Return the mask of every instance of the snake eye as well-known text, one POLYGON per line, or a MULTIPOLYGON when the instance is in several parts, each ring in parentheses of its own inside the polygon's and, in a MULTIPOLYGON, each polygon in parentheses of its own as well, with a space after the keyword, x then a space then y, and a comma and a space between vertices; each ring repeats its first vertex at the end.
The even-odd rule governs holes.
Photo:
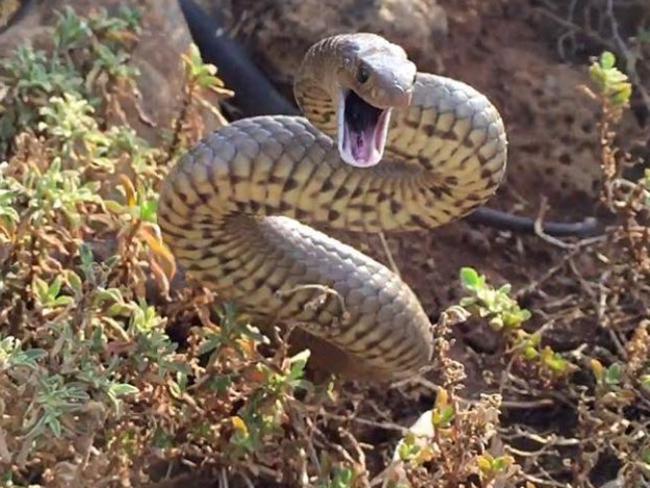
POLYGON ((363 65, 360 65, 358 69, 356 77, 358 82, 362 84, 364 84, 369 79, 370 75, 369 71, 367 67, 363 65))

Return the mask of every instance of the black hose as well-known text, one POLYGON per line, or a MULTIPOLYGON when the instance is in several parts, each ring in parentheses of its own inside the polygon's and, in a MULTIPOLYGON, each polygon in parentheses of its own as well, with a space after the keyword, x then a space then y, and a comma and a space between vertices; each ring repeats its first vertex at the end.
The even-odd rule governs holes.
POLYGON ((184 15, 193 39, 205 62, 218 66, 218 76, 225 82, 226 86, 235 88, 234 104, 247 116, 267 115, 271 114, 298 115, 298 109, 284 98, 253 63, 248 55, 241 46, 228 36, 218 21, 208 14, 194 0, 179 0, 179 4, 184 15))
MULTIPOLYGON (((486 207, 476 209, 472 214, 465 217, 466 221, 478 224, 484 225, 503 230, 509 230, 515 232, 527 234, 536 234, 535 224, 535 220, 527 217, 516 216, 506 212, 486 207)), ((541 230, 545 234, 555 237, 578 237, 582 238, 591 237, 601 234, 603 230, 602 224, 594 217, 589 217, 580 222, 572 222, 568 223, 554 222, 542 222, 541 230)))

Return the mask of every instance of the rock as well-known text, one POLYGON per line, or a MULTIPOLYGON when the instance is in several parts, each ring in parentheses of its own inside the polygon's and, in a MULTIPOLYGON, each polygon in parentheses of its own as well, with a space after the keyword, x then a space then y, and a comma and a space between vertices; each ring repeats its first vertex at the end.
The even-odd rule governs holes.
MULTIPOLYGON (((581 220, 592 213, 602 183, 600 163, 602 149, 599 142, 600 105, 586 94, 582 86, 592 86, 588 72, 589 59, 573 64, 562 62, 556 50, 555 35, 546 33, 535 26, 528 3, 514 0, 499 7, 492 2, 445 2, 449 23, 449 38, 446 49, 441 52, 444 68, 441 74, 464 81, 487 95, 500 111, 505 122, 509 143, 509 154, 506 181, 500 190, 502 195, 511 190, 515 201, 525 202, 522 213, 532 217, 539 208, 542 194, 547 197, 551 207, 546 217, 555 220, 581 220)), ((623 149, 627 150, 635 140, 647 140, 631 112, 627 111, 616 130, 626 138, 623 149)))
POLYGON ((417 61, 432 66, 435 62, 436 44, 447 36, 447 18, 444 10, 433 0, 382 0, 369 2, 364 0, 242 0, 235 2, 226 0, 203 0, 199 2, 237 27, 237 38, 249 44, 259 63, 266 68, 272 78, 289 83, 308 47, 322 38, 332 34, 365 31, 377 33, 402 46, 417 61))
MULTIPOLYGON (((57 20, 56 12, 70 6, 79 16, 85 16, 99 8, 105 8, 109 14, 124 6, 138 7, 143 14, 141 25, 142 31, 131 57, 131 64, 139 69, 140 75, 137 84, 142 96, 139 109, 132 103, 124 104, 127 121, 139 134, 153 144, 158 146, 165 130, 170 128, 173 120, 179 115, 183 90, 184 76, 181 55, 187 52, 191 41, 191 36, 176 0, 104 0, 100 1, 86 0, 49 0, 40 2, 30 1, 25 12, 0 35, 0 53, 6 57, 19 45, 30 42, 37 48, 51 48, 53 28, 57 20)), ((207 120, 206 131, 216 128, 216 122, 207 120)))

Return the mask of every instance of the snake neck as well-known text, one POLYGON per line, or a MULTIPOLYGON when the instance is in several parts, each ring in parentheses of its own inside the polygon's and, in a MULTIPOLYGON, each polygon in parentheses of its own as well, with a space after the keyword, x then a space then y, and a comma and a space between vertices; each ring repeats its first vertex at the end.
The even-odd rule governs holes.
POLYGON ((312 46, 307 52, 296 75, 294 82, 294 96, 305 117, 318 129, 333 139, 337 138, 337 104, 335 91, 339 88, 336 80, 337 66, 346 62, 345 47, 343 42, 344 34, 324 39, 312 46))

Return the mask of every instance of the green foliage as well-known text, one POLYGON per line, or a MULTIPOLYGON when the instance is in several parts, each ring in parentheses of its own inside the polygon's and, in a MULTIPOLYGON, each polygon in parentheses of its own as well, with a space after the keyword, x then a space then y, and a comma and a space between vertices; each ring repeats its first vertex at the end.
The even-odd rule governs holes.
POLYGON ((616 58, 614 54, 608 51, 603 52, 598 60, 593 62, 589 69, 590 76, 596 87, 599 93, 608 103, 614 107, 622 107, 628 105, 632 92, 632 86, 627 76, 616 67, 616 58))
POLYGON ((23 367, 35 369, 38 361, 48 354, 42 349, 31 349, 23 350, 20 341, 14 337, 10 336, 0 340, 0 371, 6 371, 12 368, 19 368, 23 367))
POLYGON ((650 374, 646 374, 641 376, 640 380, 643 387, 650 391, 650 374))
POLYGON ((613 363, 610 367, 606 369, 605 374, 603 378, 604 383, 609 386, 616 386, 620 384, 622 379, 622 373, 623 373, 621 365, 618 363, 613 363))
POLYGON ((65 7, 62 12, 56 12, 58 20, 54 34, 55 46, 58 51, 65 51, 80 47, 92 37, 93 33, 91 28, 87 19, 82 18, 77 15, 71 7, 65 7))
POLYGON ((233 457, 238 457, 258 451, 266 445, 265 440, 272 435, 278 433, 282 425, 288 403, 293 397, 294 392, 299 389, 306 390, 312 390, 311 383, 303 379, 304 370, 310 354, 310 350, 305 350, 287 359, 279 371, 263 363, 256 365, 255 370, 260 379, 258 388, 253 392, 247 404, 239 411, 239 415, 233 418, 233 425, 236 431, 230 440, 233 449, 229 452, 233 457))
POLYGON ((464 297, 460 302, 461 306, 477 317, 488 320, 490 326, 497 331, 502 331, 511 343, 513 351, 526 361, 539 367, 541 372, 549 373, 553 377, 559 378, 564 377, 573 372, 577 367, 547 346, 542 347, 541 342, 542 336, 537 333, 529 333, 522 329, 523 323, 529 320, 532 316, 530 311, 519 307, 518 303, 510 296, 511 286, 506 284, 497 289, 488 284, 486 278, 473 269, 465 267, 460 270, 460 281, 466 291, 470 292, 470 297, 464 297))
MULTIPOLYGON (((80 224, 80 207, 89 204, 102 204, 98 194, 100 186, 99 180, 85 181, 85 171, 92 170, 111 174, 125 157, 132 157, 133 168, 137 173, 150 176, 153 172, 155 153, 128 127, 113 127, 108 132, 101 130, 96 111, 98 104, 88 89, 93 86, 89 81, 103 72, 115 77, 136 75, 132 70, 120 70, 120 66, 126 66, 128 57, 117 35, 123 29, 132 27, 137 18, 129 10, 122 10, 123 17, 112 20, 102 10, 97 18, 81 19, 69 7, 61 14, 55 30, 56 52, 51 57, 28 46, 20 46, 14 56, 0 63, 1 81, 7 88, 4 103, 0 110, 0 154, 6 154, 15 136, 24 130, 29 132, 35 127, 45 135, 57 155, 47 167, 40 165, 15 177, 10 175, 0 179, 0 236, 6 239, 10 237, 20 216, 15 202, 29 201, 27 212, 34 225, 43 225, 47 222, 57 222, 57 215, 62 214, 77 228, 80 224), (104 57, 99 56, 90 67, 83 63, 75 64, 69 54, 70 50, 84 48, 104 53, 104 57), (106 49, 114 51, 114 64, 105 63, 106 49), (110 37, 109 47, 97 41, 106 41, 110 37)), ((149 195, 149 202, 142 205, 142 212, 147 221, 153 221, 155 211, 150 202, 153 198, 149 195)), ((150 195, 150 189, 143 188, 143 192, 150 195)))
POLYGON ((474 269, 465 267, 460 270, 460 277, 463 287, 470 292, 472 296, 461 299, 460 305, 478 316, 489 319, 489 323, 496 330, 505 329, 517 329, 532 316, 530 311, 520 308, 516 301, 509 297, 511 287, 508 283, 497 289, 487 285, 485 277, 478 274, 474 269))
POLYGON ((217 68, 213 65, 204 63, 198 48, 195 44, 191 44, 189 54, 184 57, 186 72, 190 86, 200 89, 211 91, 218 93, 228 92, 222 80, 216 76, 217 68))
POLYGON ((224 305, 223 310, 218 311, 218 315, 220 320, 220 327, 216 329, 202 329, 200 333, 203 339, 198 350, 199 354, 213 353, 210 361, 215 361, 224 348, 232 348, 241 354, 245 354, 245 343, 239 340, 243 338, 261 342, 267 342, 267 339, 255 329, 243 318, 239 317, 235 306, 229 303, 224 305))
POLYGON ((39 112, 42 118, 37 127, 62 145, 62 153, 67 157, 75 159, 79 156, 74 152, 77 145, 92 145, 104 142, 102 134, 98 132, 98 124, 94 117, 94 109, 86 99, 75 93, 67 93, 62 97, 54 96, 49 99, 48 105, 42 107, 39 112), (91 136, 88 140, 85 136, 91 136))
POLYGON ((21 45, 17 50, 14 56, 7 58, 0 63, 0 87, 5 86, 4 91, 0 89, 0 159, 6 156, 11 141, 18 133, 36 125, 39 118, 38 109, 49 97, 77 93, 83 91, 83 78, 73 66, 57 57, 49 59, 45 52, 33 50, 31 46, 21 45))
POLYGON ((92 30, 108 45, 121 44, 125 36, 138 35, 141 31, 142 11, 123 5, 119 7, 114 15, 108 16, 106 9, 100 9, 98 13, 89 19, 92 30))
POLYGON ((446 429, 450 428, 455 418, 456 412, 455 405, 450 402, 447 390, 441 389, 438 392, 435 405, 432 411, 431 421, 433 430, 446 429))
MULTIPOLYGON (((57 222, 60 216, 66 217, 71 226, 75 228, 79 226, 81 221, 80 206, 87 204, 101 202, 97 193, 100 184, 96 182, 82 182, 81 176, 77 170, 62 170, 62 160, 57 157, 52 162, 47 169, 43 172, 36 168, 31 172, 25 174, 22 182, 11 176, 0 181, 0 190, 7 194, 11 193, 12 200, 20 200, 29 202, 24 211, 27 218, 33 225, 44 225, 57 222)), ((17 205, 13 207, 16 213, 17 205)))
MULTIPOLYGON (((409 429, 398 444, 392 460, 397 466, 413 473, 435 470, 438 479, 447 481, 455 487, 459 481, 478 474, 483 482, 480 486, 489 487, 494 480, 502 482, 512 479, 518 468, 513 457, 509 456, 492 457, 488 451, 491 447, 494 430, 493 421, 498 414, 496 397, 483 396, 471 406, 455 397, 452 389, 438 388, 434 407, 429 411, 424 413, 409 429)), ((394 488, 412 486, 407 480, 397 475, 387 486, 394 488)))
MULTIPOLYGON (((134 365, 138 372, 150 371, 162 378, 166 378, 173 391, 182 391, 183 378, 188 372, 187 366, 176 359, 175 347, 162 328, 164 322, 150 305, 126 300, 119 289, 87 286, 88 282, 79 276, 68 270, 64 277, 59 276, 49 285, 40 278, 35 278, 34 289, 42 313, 50 316, 50 364, 57 363, 62 374, 51 374, 46 366, 38 363, 47 355, 43 349, 21 349, 18 341, 10 337, 1 342, 0 363, 4 365, 2 369, 26 367, 32 370, 31 376, 37 387, 33 393, 34 398, 25 412, 25 436, 39 444, 50 432, 57 437, 74 434, 65 430, 63 420, 86 411, 91 400, 104 396, 108 405, 118 416, 122 414, 122 399, 139 393, 137 386, 117 379, 134 365), (111 337, 126 341, 132 350, 132 357, 115 357, 105 364, 103 356, 111 337), (86 304, 85 314, 81 324, 70 318, 69 310, 82 306, 86 304), (63 294, 65 288, 73 294, 63 294)), ((9 376, 15 381, 16 389, 24 380, 24 375, 19 370, 9 376)))
POLYGON ((35 401, 30 405, 25 414, 24 428, 27 432, 26 437, 31 438, 52 434, 56 437, 61 437, 63 428, 61 424, 62 417, 81 411, 90 397, 81 384, 74 382, 67 382, 61 375, 50 375, 40 379, 35 397, 35 401))
MULTIPOLYGON (((135 76, 135 71, 128 66, 127 48, 139 17, 128 10, 121 10, 121 17, 114 18, 101 11, 96 18, 83 19, 67 8, 59 17, 55 32, 55 52, 48 54, 25 45, 0 62, 2 94, 0 112, 0 150, 7 161, 0 166, 0 311, 6 314, 24 296, 16 318, 21 336, 8 335, 0 340, 0 405, 11 405, 11 413, 24 421, 3 426, 13 451, 19 452, 23 463, 43 450, 54 452, 56 439, 71 441, 100 419, 118 420, 125 411, 125 401, 134 401, 140 390, 135 371, 160 377, 170 390, 181 391, 186 386, 189 367, 179 356, 164 328, 166 321, 153 306, 134 296, 129 286, 114 285, 123 259, 115 255, 98 264, 91 247, 78 237, 102 239, 112 222, 104 217, 105 195, 101 180, 126 169, 140 179, 136 214, 151 226, 155 221, 155 196, 151 190, 160 176, 155 170, 157 154, 129 127, 103 128, 101 105, 93 93, 95 80, 135 76), (111 353, 111 348, 127 348, 132 354, 124 355, 111 353), (91 56, 91 63, 84 62, 82 53, 91 56)), ((119 216, 116 228, 123 227, 130 216, 119 216)), ((141 252, 132 252, 134 260, 143 258, 141 252)))
POLYGON ((211 92, 219 96, 226 97, 230 97, 235 93, 230 90, 226 89, 222 80, 216 76, 217 68, 213 65, 204 63, 198 48, 195 44, 191 44, 189 54, 183 55, 183 59, 188 89, 188 100, 195 102, 219 118, 221 118, 221 114, 203 94, 211 92))
POLYGON ((508 471, 513 465, 515 461, 514 457, 507 455, 493 457, 490 453, 485 453, 478 457, 477 462, 480 472, 481 477, 483 481, 490 481, 495 479, 500 476, 506 475, 508 471))
MULTIPOLYGON (((619 362, 614 362, 606 368, 596 359, 592 359, 590 363, 592 372, 595 378, 601 392, 605 393, 612 392, 621 392, 630 386, 630 379, 623 364, 619 362)), ((650 374, 638 374, 638 382, 642 388, 650 387, 650 374)), ((650 361, 647 366, 650 370, 650 361)))
POLYGON ((138 28, 140 14, 130 9, 121 8, 117 17, 109 17, 104 9, 100 9, 97 15, 89 19, 80 18, 71 8, 67 7, 58 14, 58 22, 54 30, 55 52, 50 55, 40 50, 35 50, 29 45, 20 45, 15 54, 0 62, 0 159, 6 156, 12 139, 21 132, 37 126, 42 127, 39 123, 45 116, 58 123, 62 136, 69 140, 72 136, 78 135, 84 124, 97 124, 90 116, 101 102, 92 91, 96 81, 105 74, 111 80, 134 80, 138 75, 138 71, 128 64, 130 57, 126 46, 138 28), (78 61, 79 57, 71 55, 73 51, 86 51, 91 60, 91 64, 78 61), (44 100, 51 100, 53 106, 41 112, 38 108, 44 106, 44 100))
POLYGON ((60 274, 54 280, 49 286, 45 281, 38 277, 34 278, 32 289, 33 289, 35 297, 38 303, 43 309, 43 313, 47 313, 48 309, 54 310, 60 307, 64 307, 72 304, 74 301, 73 297, 61 294, 61 287, 63 283, 63 278, 60 274))
POLYGON ((49 58, 46 52, 39 50, 35 50, 29 45, 20 45, 13 56, 7 58, 2 62, 3 80, 7 85, 11 85, 14 91, 12 93, 20 97, 14 102, 23 102, 22 108, 27 109, 30 102, 38 102, 51 95, 60 95, 77 92, 83 88, 83 80, 74 66, 57 57, 49 58))

